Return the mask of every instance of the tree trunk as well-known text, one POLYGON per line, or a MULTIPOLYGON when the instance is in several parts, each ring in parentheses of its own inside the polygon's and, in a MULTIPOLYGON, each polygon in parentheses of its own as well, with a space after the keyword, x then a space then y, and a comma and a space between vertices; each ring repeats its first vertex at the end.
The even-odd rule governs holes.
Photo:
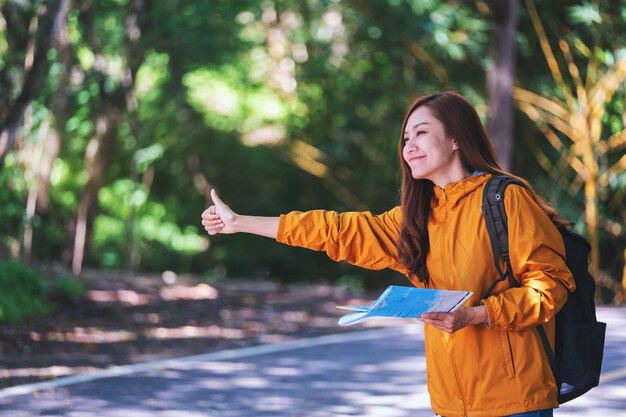
POLYGON ((65 90, 69 78, 69 74, 66 69, 69 58, 68 43, 67 18, 70 7, 70 0, 61 0, 55 24, 58 27, 56 31, 57 37, 56 42, 62 68, 60 72, 59 84, 52 110, 56 124, 56 128, 49 128, 49 119, 45 119, 40 128, 40 137, 35 147, 35 164, 32 169, 34 179, 28 194, 26 210, 26 222, 23 237, 23 255, 25 259, 29 259, 32 253, 34 230, 33 222, 36 213, 40 215, 46 215, 49 202, 50 177, 53 164, 60 151, 60 133, 63 129, 65 122, 66 94, 65 90))
POLYGON ((47 214, 49 202, 50 178, 54 162, 60 153, 61 143, 61 138, 65 129, 65 125, 67 117, 67 87, 69 80, 70 55, 67 22, 67 16, 71 6, 72 0, 64 0, 61 6, 58 33, 57 31, 56 47, 58 54, 61 67, 59 73, 59 81, 52 108, 54 120, 54 127, 46 139, 46 144, 40 165, 36 205, 36 211, 39 215, 43 215, 47 214))
POLYGON ((73 272, 77 275, 82 269, 82 265, 86 248, 89 241, 92 223, 97 211, 97 202, 98 192, 105 183, 107 173, 112 157, 115 138, 117 134, 117 128, 121 119, 121 111, 114 105, 108 102, 104 109, 96 118, 96 133, 89 143, 85 153, 85 164, 87 168, 88 179, 78 204, 74 235, 72 259, 71 263, 73 272))
MULTIPOLYGON (((128 46, 126 54, 127 67, 122 82, 126 107, 126 115, 131 134, 135 139, 135 151, 141 148, 141 139, 139 122, 137 97, 134 92, 134 87, 136 74, 144 58, 144 52, 138 43, 145 23, 146 4, 144 0, 133 0, 130 4, 130 11, 125 23, 128 46)), ((132 272, 139 264, 140 256, 135 244, 134 234, 136 218, 135 205, 131 205, 129 217, 125 229, 125 236, 127 244, 127 255, 125 259, 125 268, 132 272)), ((130 177, 133 182, 135 192, 141 185, 135 158, 131 158, 130 177)))
POLYGON ((496 153, 501 164, 506 168, 510 168, 512 158, 513 142, 513 106, 512 91, 515 74, 516 48, 517 16, 518 0, 502 0, 493 2, 493 29, 490 54, 492 67, 488 71, 487 78, 488 102, 488 119, 487 128, 496 153))
POLYGON ((14 145, 16 132, 22 121, 24 113, 37 94, 40 81, 43 77, 48 67, 48 53, 56 36, 56 32, 59 26, 59 22, 67 18, 68 0, 47 1, 41 6, 46 8, 40 20, 33 60, 24 78, 24 83, 20 92, 1 122, 0 129, 0 169, 4 161, 4 158, 14 145))
POLYGON ((135 76, 143 60, 144 52, 139 46, 142 24, 145 18, 146 4, 145 0, 133 0, 129 5, 128 13, 126 17, 126 68, 121 87, 112 93, 101 93, 104 108, 96 119, 96 133, 88 145, 85 158, 88 174, 88 180, 78 205, 76 219, 73 225, 73 247, 71 259, 72 270, 76 274, 80 273, 92 230, 92 224, 96 214, 98 204, 97 197, 99 191, 105 183, 107 172, 111 162, 117 129, 125 113, 136 110, 136 103, 133 93, 135 76))
MULTIPOLYGON (((39 128, 39 137, 36 141, 33 147, 32 152, 29 171, 31 172, 27 181, 31 183, 27 198, 26 211, 25 209, 26 219, 23 235, 22 244, 22 255, 25 259, 29 259, 32 253, 32 246, 34 230, 33 223, 36 211, 36 206, 38 202, 39 190, 41 182, 39 174, 39 170, 42 164, 46 150, 47 140, 50 130, 48 119, 44 119, 39 128)), ((25 122, 25 129, 29 130, 33 127, 30 127, 25 122)))

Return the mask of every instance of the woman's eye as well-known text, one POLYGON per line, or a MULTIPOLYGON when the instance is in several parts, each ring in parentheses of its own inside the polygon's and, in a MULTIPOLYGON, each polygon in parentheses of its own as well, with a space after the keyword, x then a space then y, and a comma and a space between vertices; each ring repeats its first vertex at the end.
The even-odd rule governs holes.
POLYGON ((404 144, 405 143, 409 141, 409 137, 404 137, 403 140, 404 144))
POLYGON ((416 136, 419 136, 427 132, 423 131, 418 131, 417 133, 416 131, 416 136))

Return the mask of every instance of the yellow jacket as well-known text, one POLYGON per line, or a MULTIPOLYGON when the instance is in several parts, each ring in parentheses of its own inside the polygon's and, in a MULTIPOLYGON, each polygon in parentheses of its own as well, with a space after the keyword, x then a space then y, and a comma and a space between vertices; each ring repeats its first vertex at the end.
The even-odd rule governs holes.
MULTIPOLYGON (((433 209, 428 225, 430 248, 426 263, 430 275, 429 288, 472 291, 473 295, 466 305, 476 306, 483 302, 488 313, 489 327, 480 325, 469 326, 450 334, 425 325, 425 342, 428 385, 433 411, 444 416, 492 417, 558 407, 556 386, 542 343, 534 327, 546 322, 546 330, 552 344, 554 337, 554 316, 565 303, 568 290, 573 291, 575 286, 571 273, 564 263, 564 245, 560 234, 544 212, 523 187, 509 186, 505 194, 505 205, 508 218, 511 262, 515 277, 521 282, 522 287, 512 288, 506 281, 497 285, 491 296, 481 301, 481 295, 498 275, 494 266, 489 238, 481 210, 482 191, 490 173, 466 178, 443 189, 436 187, 432 205, 433 209)), ((396 207, 385 213, 376 216, 368 212, 348 212, 340 214, 330 211, 291 212, 280 217, 277 241, 287 244, 325 252, 334 260, 344 260, 359 266, 372 269, 391 268, 407 275, 407 270, 398 262, 396 246, 401 222, 401 207, 396 207)), ((416 286, 425 287, 413 276, 408 277, 416 286)))

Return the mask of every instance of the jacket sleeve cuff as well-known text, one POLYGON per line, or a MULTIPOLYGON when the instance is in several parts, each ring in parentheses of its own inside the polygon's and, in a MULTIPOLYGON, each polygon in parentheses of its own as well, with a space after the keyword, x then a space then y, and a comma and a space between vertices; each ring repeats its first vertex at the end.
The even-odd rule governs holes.
POLYGON ((495 315, 493 306, 491 302, 492 298, 482 299, 481 303, 485 306, 487 314, 487 320, 485 323, 486 327, 489 328, 497 329, 498 328, 496 324, 495 315))
POLYGON ((285 221, 286 216, 285 214, 281 214, 279 218, 278 230, 277 231, 276 241, 281 243, 285 243, 285 235, 284 237, 285 231, 285 227, 286 219, 285 221))

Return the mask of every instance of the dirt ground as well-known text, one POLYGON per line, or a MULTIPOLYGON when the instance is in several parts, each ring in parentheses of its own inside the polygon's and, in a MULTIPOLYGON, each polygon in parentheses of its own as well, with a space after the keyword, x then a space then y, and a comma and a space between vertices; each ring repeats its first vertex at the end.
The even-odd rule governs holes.
POLYGON ((93 271, 81 277, 87 285, 87 295, 81 300, 55 300, 54 312, 46 317, 31 319, 18 325, 0 325, 0 388, 121 365, 203 353, 258 344, 276 343, 296 338, 356 330, 356 326, 340 328, 336 321, 345 311, 337 309, 337 305, 369 303, 376 296, 325 285, 305 286, 287 286, 269 281, 224 280, 210 283, 196 276, 177 276, 173 273, 158 275, 123 276, 93 271))

